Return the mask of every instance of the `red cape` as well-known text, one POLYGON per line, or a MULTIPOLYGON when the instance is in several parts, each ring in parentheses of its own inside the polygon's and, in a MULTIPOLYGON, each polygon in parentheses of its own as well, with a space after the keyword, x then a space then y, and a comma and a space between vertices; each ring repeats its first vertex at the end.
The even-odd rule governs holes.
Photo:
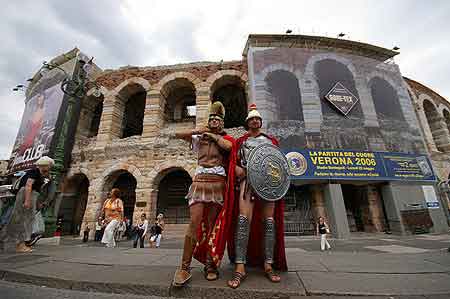
POLYGON ((224 254, 227 237, 230 233, 231 229, 233 206, 234 208, 234 190, 236 157, 235 142, 234 138, 228 135, 222 137, 232 143, 232 148, 226 160, 227 170, 227 184, 224 193, 224 203, 220 212, 211 231, 209 233, 206 229, 208 209, 205 209, 201 224, 197 230, 197 238, 198 242, 194 251, 194 258, 205 265, 208 253, 209 253, 217 267, 219 267, 224 254))
MULTIPOLYGON (((256 200, 253 212, 252 221, 250 228, 250 234, 247 253, 247 265, 254 266, 263 267, 264 263, 264 237, 262 207, 262 200, 256 200)), ((274 254, 274 268, 281 271, 287 271, 287 265, 285 252, 284 233, 284 199, 276 201, 274 215, 276 231, 274 254)), ((234 237, 236 228, 236 224, 239 214, 239 193, 236 191, 232 220, 232 226, 228 238, 228 244, 227 248, 231 263, 235 261, 235 250, 234 237)), ((236 140, 235 152, 234 154, 237 158, 237 152, 242 144, 247 140, 250 135, 247 133, 236 140)), ((265 134, 262 134, 271 140, 273 144, 277 146, 279 145, 278 141, 274 138, 265 134)))

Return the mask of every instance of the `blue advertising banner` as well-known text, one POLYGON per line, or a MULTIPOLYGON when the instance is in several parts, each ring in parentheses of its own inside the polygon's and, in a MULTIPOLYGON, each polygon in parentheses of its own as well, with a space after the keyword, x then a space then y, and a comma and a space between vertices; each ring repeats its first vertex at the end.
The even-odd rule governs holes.
POLYGON ((378 180, 387 181, 394 180, 417 181, 425 181, 432 182, 436 180, 435 176, 428 158, 424 155, 420 155, 397 153, 374 152, 339 150, 316 150, 303 149, 294 151, 284 152, 288 161, 292 179, 317 179, 350 180, 378 180))

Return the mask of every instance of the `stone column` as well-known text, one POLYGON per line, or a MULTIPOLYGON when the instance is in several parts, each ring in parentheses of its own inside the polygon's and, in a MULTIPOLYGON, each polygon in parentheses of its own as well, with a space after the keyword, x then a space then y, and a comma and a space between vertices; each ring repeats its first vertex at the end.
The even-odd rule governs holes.
POLYGON ((429 124, 431 129, 436 146, 439 150, 446 152, 450 152, 450 136, 448 128, 444 118, 443 117, 439 115, 440 116, 436 116, 429 120, 429 124))
POLYGON ((137 222, 142 214, 143 213, 145 213, 150 223, 153 218, 153 216, 151 213, 151 209, 148 198, 150 197, 150 193, 149 190, 151 189, 137 189, 135 190, 136 196, 136 201, 133 213, 133 223, 137 223, 137 222))
POLYGON ((100 122, 98 135, 97 136, 97 147, 103 147, 113 139, 116 138, 120 138, 122 135, 122 127, 125 105, 124 101, 117 96, 113 95, 110 95, 105 98, 103 105, 103 110, 100 122))
POLYGON ((391 232, 399 234, 405 235, 405 227, 404 227, 401 215, 401 207, 402 187, 406 186, 398 186, 391 183, 386 185, 383 185, 381 189, 382 193, 383 200, 385 205, 386 216, 388 220, 388 224, 391 232))
POLYGON ((210 102, 209 88, 206 86, 201 86, 197 88, 196 93, 196 127, 203 127, 208 124, 207 123, 208 115, 208 110, 210 102))
POLYGON ((379 124, 375 107, 371 93, 370 89, 368 87, 368 83, 364 77, 360 76, 355 76, 355 86, 358 92, 360 102, 363 114, 364 120, 364 127, 378 128, 379 124))
POLYGON ((384 214, 382 206, 381 197, 379 193, 377 187, 369 185, 366 188, 368 204, 370 221, 372 224, 372 230, 375 232, 383 232, 385 229, 385 223, 384 214))
POLYGON ((434 142, 430 127, 428 123, 428 121, 423 108, 421 105, 416 104, 415 106, 416 112, 417 110, 417 115, 425 136, 424 135, 425 142, 430 153, 431 152, 436 152, 437 150, 435 142, 434 142))
POLYGON ((328 219, 325 203, 323 189, 324 191, 324 186, 320 184, 311 185, 312 202, 312 206, 314 218, 315 222, 317 222, 319 218, 320 217, 324 217, 322 218, 328 219))
POLYGON ((80 231, 81 237, 85 227, 89 226, 90 229, 89 238, 93 240, 95 233, 95 223, 100 215, 103 201, 101 197, 96 194, 95 186, 96 184, 92 181, 88 190, 88 197, 85 211, 80 231))
POLYGON ((158 136, 163 125, 163 113, 162 108, 163 110, 164 105, 162 105, 162 97, 159 91, 152 89, 147 94, 145 110, 144 114, 143 127, 143 132, 142 136, 144 141, 152 138, 158 136))
POLYGON ((341 185, 339 184, 326 184, 324 190, 324 196, 327 209, 328 213, 328 220, 330 225, 330 229, 334 237, 340 239, 346 239, 350 237, 350 233, 349 226, 347 218, 345 205, 342 192, 341 185))
POLYGON ((321 102, 319 95, 320 91, 313 72, 311 69, 312 72, 306 71, 303 79, 298 77, 299 81, 301 95, 303 115, 305 124, 305 132, 314 134, 320 134, 320 126, 322 121, 322 117, 321 102))

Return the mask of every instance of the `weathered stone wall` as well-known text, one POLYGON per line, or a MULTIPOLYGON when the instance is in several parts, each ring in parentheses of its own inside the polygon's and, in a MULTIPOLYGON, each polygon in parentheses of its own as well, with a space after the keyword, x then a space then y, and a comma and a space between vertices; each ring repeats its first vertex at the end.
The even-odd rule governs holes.
MULTIPOLYGON (((82 230, 88 224, 91 228, 100 213, 103 202, 119 174, 128 172, 137 180, 136 193, 136 202, 133 215, 135 221, 143 212, 152 217, 156 216, 159 183, 166 174, 173 170, 184 170, 193 176, 196 164, 196 157, 187 141, 173 139, 175 130, 192 129, 196 126, 205 126, 208 107, 215 89, 220 86, 220 82, 229 82, 229 78, 245 87, 247 80, 246 64, 242 62, 229 62, 227 63, 203 63, 175 66, 151 68, 127 68, 116 71, 106 71, 97 81, 103 86, 102 91, 103 109, 97 136, 88 138, 90 123, 96 99, 90 97, 86 99, 78 126, 75 145, 72 154, 72 161, 68 177, 81 173, 85 174, 90 181, 88 202, 83 220, 82 230), (195 89, 196 101, 196 117, 194 121, 176 122, 167 122, 163 116, 167 96, 173 89, 184 88, 188 83, 195 89), (121 138, 124 109, 129 96, 137 90, 146 92, 146 104, 144 114, 144 123, 142 135, 121 138)), ((243 128, 230 130, 233 135, 242 135, 243 128)))
POLYGON ((449 129, 450 119, 446 118, 445 114, 450 112, 450 103, 444 98, 429 88, 411 79, 405 78, 408 88, 422 132, 428 152, 437 175, 441 181, 448 180, 450 173, 450 136, 449 129), (425 113, 424 104, 426 101, 434 106, 434 117, 430 119, 425 113))
MULTIPOLYGON (((78 127, 70 170, 67 177, 82 173, 89 179, 89 197, 83 220, 82 231, 85 225, 92 226, 100 211, 103 202, 118 175, 128 171, 137 181, 134 220, 143 212, 154 218, 156 214, 159 182, 173 169, 186 170, 192 177, 196 164, 196 157, 185 141, 173 139, 174 130, 189 129, 205 124, 208 106, 215 89, 225 82, 240 81, 248 94, 246 60, 220 63, 198 63, 144 68, 128 67, 102 73, 97 82, 102 85, 102 96, 98 98, 88 97, 84 103, 78 127), (174 89, 188 86, 194 89, 196 98, 196 117, 194 121, 168 123, 163 115, 169 93, 174 89), (142 135, 122 139, 122 120, 128 97, 137 90, 145 92, 146 96, 142 135), (103 101, 103 110, 97 136, 89 137, 90 123, 95 105, 99 101, 103 101)), ((350 143, 357 144, 362 148, 376 150, 391 150, 396 141, 409 145, 400 149, 410 152, 422 152, 425 144, 440 179, 447 179, 450 171, 449 153, 438 151, 426 117, 423 111, 423 102, 425 98, 433 102, 442 117, 445 109, 450 110, 448 102, 430 90, 414 81, 406 79, 407 86, 394 65, 389 69, 372 68, 351 70, 356 74, 354 78, 358 91, 364 118, 362 127, 352 127, 350 118, 346 131, 339 132, 339 128, 324 128, 317 83, 314 79, 312 62, 327 58, 339 59, 334 55, 321 53, 306 61, 297 59, 298 66, 286 66, 280 62, 276 55, 270 57, 275 60, 267 69, 258 64, 254 65, 261 83, 266 75, 272 71, 281 69, 293 72, 298 79, 303 107, 304 121, 295 124, 293 131, 273 122, 272 126, 281 137, 292 138, 291 142, 310 147, 324 146, 335 147, 344 147, 349 145, 338 138, 343 134, 357 138, 350 143), (382 124, 376 115, 367 83, 374 75, 383 78, 396 88, 405 119, 402 124, 382 124), (385 128, 394 125, 404 133, 398 134, 385 128), (421 132, 426 139, 423 143, 421 132), (330 143, 324 144, 324 139, 330 143)), ((258 99, 258 107, 264 111, 264 117, 273 118, 277 112, 269 93, 263 84, 256 84, 253 96, 258 99)), ((325 211, 318 198, 315 214, 325 216, 325 211)), ((369 208, 373 219, 380 218, 373 203, 369 208)), ((233 135, 238 136, 243 133, 243 128, 230 129, 233 135)), ((373 223, 377 231, 383 229, 381 220, 373 223)), ((439 134, 449 134, 443 127, 439 134)), ((361 58, 367 64, 366 58, 361 58)))

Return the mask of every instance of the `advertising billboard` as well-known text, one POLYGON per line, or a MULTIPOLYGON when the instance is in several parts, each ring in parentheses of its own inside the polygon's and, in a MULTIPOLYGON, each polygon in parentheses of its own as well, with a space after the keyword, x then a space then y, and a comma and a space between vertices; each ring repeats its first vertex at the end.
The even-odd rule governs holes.
POLYGON ((263 118, 263 126, 266 132, 276 137, 284 150, 294 150, 298 148, 317 149, 333 149, 404 153, 413 154, 425 154, 426 150, 416 114, 404 80, 397 65, 373 58, 362 50, 348 51, 333 49, 332 44, 327 48, 313 47, 300 38, 287 46, 258 46, 257 42, 249 46, 247 57, 249 77, 250 103, 255 103, 263 118))
POLYGON ((34 163, 39 158, 50 153, 60 110, 63 102, 64 94, 61 89, 61 83, 58 83, 35 94, 27 101, 17 137, 12 152, 10 163, 8 167, 9 173, 13 173, 22 170, 29 169, 34 163))
POLYGON ((285 152, 289 167, 292 179, 305 180, 311 179, 316 180, 324 179, 329 180, 399 181, 432 182, 436 182, 436 177, 432 169, 429 159, 424 155, 397 153, 375 152, 344 150, 332 150, 298 149, 293 151, 285 152))

